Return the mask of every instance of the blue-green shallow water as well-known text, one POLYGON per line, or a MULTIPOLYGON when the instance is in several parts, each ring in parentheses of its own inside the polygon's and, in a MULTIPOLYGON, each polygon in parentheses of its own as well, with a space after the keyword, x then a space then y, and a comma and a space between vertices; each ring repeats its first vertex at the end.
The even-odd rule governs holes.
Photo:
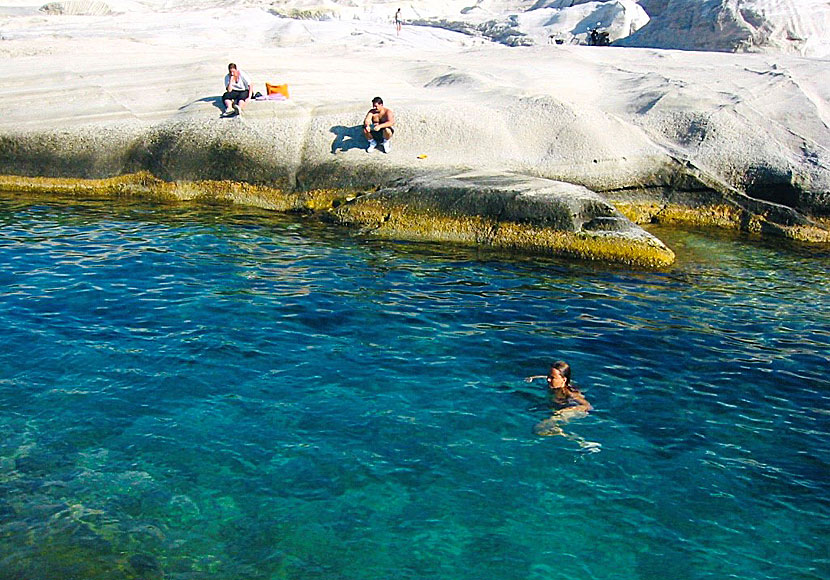
POLYGON ((424 245, 370 242, 329 226, 237 208, 29 201, 7 195, 0 203, 0 442, 0 579, 208 578, 215 579, 719 579, 827 579, 830 575, 830 382, 830 288, 827 253, 691 232, 662 232, 681 257, 670 271, 653 273, 424 245), (573 435, 602 445, 590 451, 563 437, 535 437, 532 426, 548 415, 541 384, 521 380, 557 358, 567 359, 596 412, 566 427, 573 435))

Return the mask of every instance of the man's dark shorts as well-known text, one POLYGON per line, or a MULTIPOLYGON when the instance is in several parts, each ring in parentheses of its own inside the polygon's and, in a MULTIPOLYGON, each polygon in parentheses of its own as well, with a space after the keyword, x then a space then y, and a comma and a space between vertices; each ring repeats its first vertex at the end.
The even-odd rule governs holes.
POLYGON ((241 101, 247 100, 249 97, 249 91, 243 90, 234 90, 232 91, 225 92, 222 98, 222 101, 230 100, 237 104, 241 101))
MULTIPOLYGON (((378 142, 382 142, 385 138, 383 132, 384 134, 385 129, 378 131, 371 131, 372 138, 376 141, 378 142)), ((394 127, 388 127, 392 134, 394 134, 394 127)))

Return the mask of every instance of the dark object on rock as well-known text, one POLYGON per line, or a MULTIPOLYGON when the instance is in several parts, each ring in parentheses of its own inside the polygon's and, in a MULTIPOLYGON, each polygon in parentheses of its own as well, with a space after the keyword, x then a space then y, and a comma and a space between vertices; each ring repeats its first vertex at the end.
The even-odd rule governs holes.
POLYGON ((591 29, 588 41, 590 46, 609 46, 610 44, 609 33, 606 31, 599 31, 595 28, 591 29))

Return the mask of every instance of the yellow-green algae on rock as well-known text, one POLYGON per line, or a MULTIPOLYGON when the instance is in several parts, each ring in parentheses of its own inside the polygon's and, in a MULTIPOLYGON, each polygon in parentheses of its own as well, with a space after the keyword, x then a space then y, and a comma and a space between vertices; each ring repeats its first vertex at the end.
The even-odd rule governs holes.
POLYGON ((648 239, 630 239, 614 237, 608 235, 565 232, 548 229, 533 228, 523 224, 501 223, 492 244, 498 247, 538 250, 590 260, 599 260, 649 268, 658 268, 671 265, 675 259, 674 251, 662 244, 657 244, 648 239))
POLYGON ((571 232, 512 222, 502 222, 477 216, 449 216, 434 212, 419 212, 407 207, 390 207, 382 203, 361 198, 362 203, 342 206, 335 211, 339 222, 349 225, 366 227, 374 235, 388 239, 404 239, 420 241, 446 241, 463 244, 486 245, 498 248, 572 257, 579 259, 620 263, 638 267, 657 268, 670 265, 675 259, 674 251, 659 243, 654 243, 648 239, 629 239, 601 233, 571 232))
POLYGON ((753 213, 736 205, 724 204, 703 204, 695 207, 677 204, 659 204, 651 201, 635 202, 612 201, 615 207, 632 222, 639 224, 656 223, 674 225, 740 230, 752 233, 769 232, 781 237, 809 243, 830 243, 830 220, 815 220, 815 223, 789 224, 776 223, 760 213, 753 213))
POLYGON ((36 177, 9 175, 0 175, 0 191, 9 192, 36 193, 75 195, 86 195, 107 197, 116 196, 161 196, 165 195, 161 188, 162 182, 149 173, 142 172, 109 178, 95 179, 36 177))
POLYGON ((714 226, 729 229, 740 229, 742 224, 744 211, 739 208, 724 204, 710 205, 695 207, 684 206, 677 204, 658 204, 654 202, 618 202, 612 201, 616 208, 633 222, 640 224, 652 223, 683 224, 695 226, 714 226))
MULTIPOLYGON (((560 206, 551 191, 546 191, 544 200, 531 199, 522 188, 529 183, 522 178, 502 184, 502 189, 494 188, 489 175, 463 174, 446 178, 415 180, 397 189, 391 188, 363 196, 351 203, 340 206, 332 212, 338 221, 346 225, 361 227, 379 237, 394 239, 445 241, 564 256, 626 264, 639 267, 655 268, 670 265, 675 259, 674 252, 656 238, 631 223, 623 216, 606 215, 606 211, 614 209, 602 206, 589 190, 584 190, 585 198, 569 198, 570 206, 560 206), (617 220, 617 229, 591 231, 582 228, 581 218, 608 217, 617 220), (473 214, 470 206, 488 195, 493 215, 473 214), (527 207, 536 212, 541 206, 545 202, 551 211, 548 215, 539 210, 536 223, 510 218, 526 216, 527 207), (475 178, 480 183, 488 182, 490 189, 485 192, 476 190, 475 178), (568 226, 554 225, 549 219, 553 215, 568 222, 568 226), (500 197, 503 205, 492 202, 495 197, 500 197), (592 212, 582 216, 583 211, 592 212)), ((531 185, 551 187, 551 181, 532 180, 531 185)), ((575 186, 564 184, 570 193, 575 186)))
POLYGON ((159 179, 147 172, 100 179, 54 178, 11 176, 0 176, 0 191, 15 192, 111 197, 136 196, 174 200, 212 201, 234 203, 278 211, 324 211, 355 197, 354 191, 331 189, 320 189, 302 192, 287 192, 282 189, 232 181, 187 181, 167 182, 159 179))
POLYGON ((673 252, 657 240, 647 237, 617 235, 613 232, 573 232, 531 223, 519 223, 486 215, 450 214, 440 209, 425 209, 352 190, 332 189, 290 192, 276 188, 231 181, 187 181, 167 182, 145 172, 101 179, 47 178, 12 176, 0 176, 0 191, 110 197, 131 196, 175 200, 216 201, 252 206, 281 212, 304 211, 318 213, 320 217, 346 225, 357 226, 374 235, 390 239, 403 239, 483 245, 506 249, 566 256, 589 260, 606 261, 650 268, 670 265, 674 259, 673 252))

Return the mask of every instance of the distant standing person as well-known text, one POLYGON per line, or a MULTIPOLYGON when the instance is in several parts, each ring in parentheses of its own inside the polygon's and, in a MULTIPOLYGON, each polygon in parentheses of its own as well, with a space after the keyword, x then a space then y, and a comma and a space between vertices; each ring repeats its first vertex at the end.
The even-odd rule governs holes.
POLYGON ((252 96, 252 85, 249 76, 238 68, 235 63, 228 64, 228 73, 225 77, 224 81, 225 91, 222 98, 226 109, 222 116, 231 116, 235 114, 241 114, 242 108, 245 104, 252 96))
POLYGON ((381 97, 375 97, 372 101, 372 107, 366 115, 363 124, 363 133, 368 142, 367 152, 373 151, 378 145, 378 140, 384 151, 387 155, 390 151, 390 146, 389 142, 394 133, 395 116, 392 110, 384 106, 383 101, 381 97))
POLYGON ((395 14, 395 19, 394 17, 396 29, 398 35, 400 34, 402 26, 401 15, 401 8, 398 8, 395 14))

